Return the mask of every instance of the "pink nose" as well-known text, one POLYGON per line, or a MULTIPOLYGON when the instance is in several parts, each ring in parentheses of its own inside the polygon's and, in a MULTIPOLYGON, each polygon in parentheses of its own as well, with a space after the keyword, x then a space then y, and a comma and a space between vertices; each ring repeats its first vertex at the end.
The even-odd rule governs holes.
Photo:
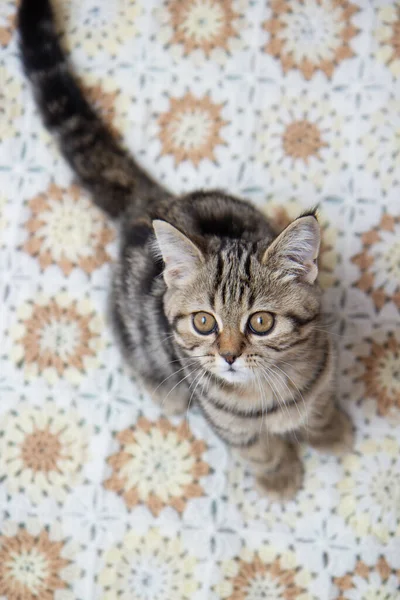
POLYGON ((230 365, 232 365, 235 361, 237 358, 238 357, 230 353, 225 353, 220 356, 230 365))

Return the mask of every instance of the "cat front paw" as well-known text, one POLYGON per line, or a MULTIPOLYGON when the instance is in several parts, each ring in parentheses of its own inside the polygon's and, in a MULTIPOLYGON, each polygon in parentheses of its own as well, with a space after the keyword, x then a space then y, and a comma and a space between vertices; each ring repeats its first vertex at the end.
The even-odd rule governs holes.
POLYGON ((282 503, 292 500, 302 486, 304 474, 304 469, 301 461, 295 453, 293 452, 276 471, 256 476, 256 489, 260 495, 267 496, 270 501, 282 503))
POLYGON ((308 443, 314 448, 320 452, 341 456, 351 452, 354 446, 354 431, 353 424, 349 416, 341 410, 336 409, 331 420, 321 431, 314 433, 310 433, 308 443))

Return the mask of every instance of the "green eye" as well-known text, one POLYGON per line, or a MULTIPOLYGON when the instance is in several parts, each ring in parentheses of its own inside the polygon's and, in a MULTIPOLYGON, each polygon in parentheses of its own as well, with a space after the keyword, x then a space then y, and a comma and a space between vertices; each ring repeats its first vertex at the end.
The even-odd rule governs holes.
POLYGON ((248 325, 249 330, 253 333, 257 335, 264 335, 271 331, 274 325, 275 320, 273 315, 268 312, 261 311, 254 314, 249 318, 248 325))
POLYGON ((196 331, 200 334, 204 335, 208 335, 215 332, 217 328, 217 324, 215 318, 210 314, 206 312, 200 312, 193 314, 192 319, 193 326, 196 331))

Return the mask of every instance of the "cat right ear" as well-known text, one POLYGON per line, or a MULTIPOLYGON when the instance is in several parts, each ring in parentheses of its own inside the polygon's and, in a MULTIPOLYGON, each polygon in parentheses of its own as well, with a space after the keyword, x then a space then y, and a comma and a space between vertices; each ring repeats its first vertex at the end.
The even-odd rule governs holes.
POLYGON ((178 287, 186 285, 192 278, 197 269, 204 264, 204 258, 202 253, 198 247, 187 237, 177 229, 165 221, 159 220, 153 220, 153 226, 157 243, 156 250, 163 260, 165 265, 163 276, 168 287, 178 287))
POLYGON ((320 228, 316 216, 313 214, 301 216, 284 229, 266 250, 263 257, 262 262, 265 264, 269 263, 273 265, 276 270, 281 272, 283 277, 289 280, 295 278, 309 284, 314 284, 318 274, 317 260, 320 247, 320 228))

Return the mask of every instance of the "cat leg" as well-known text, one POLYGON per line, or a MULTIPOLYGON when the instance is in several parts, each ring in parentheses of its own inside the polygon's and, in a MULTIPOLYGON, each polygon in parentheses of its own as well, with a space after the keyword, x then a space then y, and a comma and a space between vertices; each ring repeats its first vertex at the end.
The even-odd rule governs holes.
POLYGON ((286 501, 293 498, 302 485, 304 469, 297 453, 294 445, 277 436, 268 433, 263 436, 254 444, 249 447, 239 449, 240 456, 247 461, 256 477, 256 486, 260 494, 266 495, 273 501, 286 501))
POLYGON ((301 431, 301 436, 302 440, 319 451, 339 455, 344 454, 352 450, 354 442, 354 432, 352 423, 348 415, 341 410, 336 406, 332 396, 324 397, 320 396, 311 410, 307 425, 301 431))

